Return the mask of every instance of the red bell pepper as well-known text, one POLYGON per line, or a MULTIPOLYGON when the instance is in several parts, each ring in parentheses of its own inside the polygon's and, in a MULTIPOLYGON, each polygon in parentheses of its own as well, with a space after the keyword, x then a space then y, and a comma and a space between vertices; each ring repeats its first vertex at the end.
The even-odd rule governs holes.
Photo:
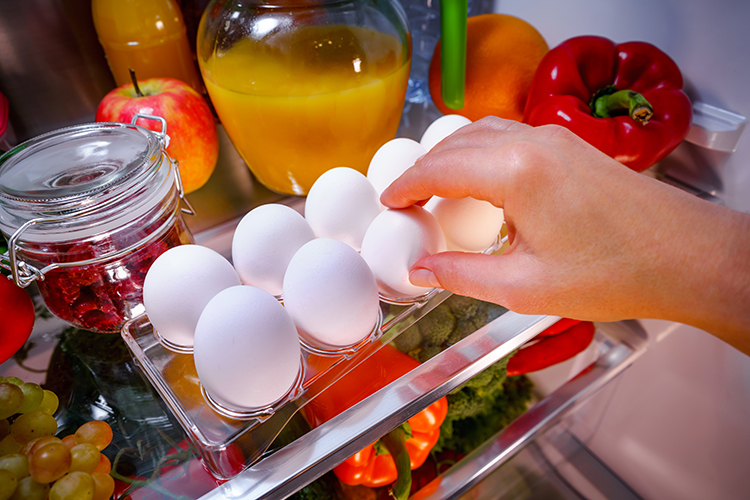
POLYGON ((516 352, 509 360, 507 366, 507 376, 519 375, 540 370, 569 359, 586 349, 593 339, 595 331, 594 323, 563 318, 540 334, 516 352))
POLYGON ((639 172, 649 168, 672 151, 686 136, 692 120, 691 102, 683 90, 683 78, 677 65, 670 57, 652 44, 636 41, 617 44, 605 38, 594 36, 581 36, 569 39, 548 52, 537 68, 526 103, 523 122, 534 126, 553 124, 564 126, 589 143, 614 159, 639 172))
MULTIPOLYGON (((440 427, 446 416, 448 404, 445 396, 429 406, 376 442, 366 447, 333 469, 338 478, 345 484, 366 486, 376 488, 394 483, 391 493, 394 497, 400 499, 408 497, 411 483, 411 471, 422 466, 440 436, 440 427)), ((419 362, 389 345, 385 345, 354 368, 345 376, 325 390, 304 407, 305 415, 312 426, 317 427, 419 366, 419 362)))
POLYGON ((32 331, 35 320, 35 311, 33 302, 27 291, 18 287, 15 283, 0 273, 0 363, 10 359, 27 341, 32 331))

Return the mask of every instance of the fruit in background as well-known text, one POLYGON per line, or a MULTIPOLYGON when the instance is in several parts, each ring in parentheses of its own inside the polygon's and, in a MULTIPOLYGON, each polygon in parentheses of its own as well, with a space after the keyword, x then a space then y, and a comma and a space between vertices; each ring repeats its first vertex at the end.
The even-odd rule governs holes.
MULTIPOLYGON (((133 76, 133 82, 116 88, 105 95, 98 107, 95 120, 99 122, 113 122, 130 123, 134 114, 139 113, 163 117, 167 123, 167 131, 170 141, 167 151, 171 158, 177 161, 184 190, 187 194, 196 190, 207 182, 215 168, 218 157, 219 144, 215 120, 210 109, 201 95, 184 82, 170 78, 152 78, 137 82, 133 76)), ((153 120, 139 119, 136 124, 150 130, 161 131, 161 124, 153 120)))
POLYGON ((0 499, 42 499, 85 498, 93 500, 108 500, 114 492, 115 482, 110 473, 111 465, 108 458, 100 452, 109 445, 113 436, 111 427, 104 421, 90 421, 80 426, 73 436, 73 444, 68 437, 61 439, 53 435, 57 432, 57 423, 52 415, 57 409, 58 398, 55 394, 33 383, 26 382, 16 377, 0 377, 0 436, 0 499), (20 413, 22 408, 28 408, 28 412, 20 413))
POLYGON ((637 172, 641 172, 651 167, 672 152, 686 137, 692 123, 692 102, 684 91, 684 80, 679 67, 669 55, 650 43, 641 41, 618 43, 600 36, 577 36, 564 41, 548 52, 539 65, 529 91, 523 122, 533 126, 555 124, 569 129, 576 135, 609 156, 637 172))
POLYGON ((443 102, 441 95, 441 79, 440 40, 435 48, 429 71, 429 86, 431 96, 437 108, 444 114, 458 114, 475 121, 490 115, 512 120, 521 121, 530 86, 537 67, 549 48, 543 37, 533 26, 514 16, 493 13, 470 17, 467 21, 466 72, 464 106, 458 110, 448 108, 443 102))
POLYGON ((34 305, 31 298, 27 292, 19 287, 4 275, 0 274, 0 316, 2 323, 0 330, 0 363, 4 362, 13 356, 25 343, 32 331, 35 319, 34 305))

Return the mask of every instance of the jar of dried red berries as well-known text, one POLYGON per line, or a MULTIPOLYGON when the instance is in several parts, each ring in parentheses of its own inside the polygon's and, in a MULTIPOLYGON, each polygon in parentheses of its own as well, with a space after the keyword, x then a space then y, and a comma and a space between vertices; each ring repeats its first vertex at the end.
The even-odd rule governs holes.
POLYGON ((118 332, 126 321, 143 313, 142 288, 146 272, 157 256, 173 246, 194 242, 180 212, 190 210, 184 199, 177 166, 165 152, 168 142, 165 119, 137 114, 131 123, 94 123, 63 128, 34 138, 0 156, 0 230, 8 241, 8 252, 0 256, 0 266, 10 270, 14 281, 23 288, 36 280, 42 299, 53 314, 80 328, 97 332, 118 332), (161 121, 161 133, 148 130, 134 124, 138 118, 161 121))

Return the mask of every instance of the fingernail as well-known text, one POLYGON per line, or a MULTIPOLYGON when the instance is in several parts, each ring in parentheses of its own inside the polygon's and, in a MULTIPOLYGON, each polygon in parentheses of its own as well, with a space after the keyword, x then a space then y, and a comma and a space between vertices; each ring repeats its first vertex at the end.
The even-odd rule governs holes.
POLYGON ((441 288, 441 286, 433 272, 428 269, 422 268, 412 270, 409 274, 409 279, 411 283, 417 286, 431 287, 436 288, 441 288))

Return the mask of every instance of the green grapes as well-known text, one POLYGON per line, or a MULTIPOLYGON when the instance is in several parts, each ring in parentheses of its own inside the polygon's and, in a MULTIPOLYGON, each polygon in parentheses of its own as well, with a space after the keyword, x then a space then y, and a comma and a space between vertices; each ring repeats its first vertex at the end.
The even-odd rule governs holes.
POLYGON ((53 484, 48 495, 50 500, 92 500, 94 495, 94 489, 95 485, 91 475, 81 472, 71 472, 53 484))
POLYGON ((0 457, 0 470, 7 470, 13 473, 17 480, 21 480, 29 475, 29 464, 26 456, 21 454, 11 454, 0 457))
POLYGON ((24 396, 22 390, 16 385, 8 382, 0 383, 0 419, 5 419, 17 413, 23 401, 24 396))
POLYGON ((38 409, 49 415, 54 415, 59 405, 59 400, 57 396, 54 392, 48 390, 44 390, 43 393, 44 393, 43 398, 40 405, 38 409))
POLYGON ((22 444, 17 441, 12 435, 9 435, 0 441, 0 456, 16 453, 20 452, 22 444))
POLYGON ((24 381, 16 377, 0 377, 0 500, 108 500, 113 494, 115 485, 114 480, 109 474, 111 466, 108 458, 100 452, 111 442, 113 435, 111 427, 104 421, 91 421, 80 426, 75 433, 62 438, 56 437, 57 423, 54 415, 59 405, 59 399, 54 392, 42 389, 38 384, 24 381))
POLYGON ((26 443, 36 438, 46 436, 54 435, 57 429, 57 423, 54 417, 45 413, 40 410, 35 410, 28 413, 19 415, 13 422, 10 427, 11 435, 21 442, 26 443))
POLYGON ((40 405, 44 396, 44 390, 37 384, 28 382, 20 385, 19 387, 23 393, 23 402, 16 412, 24 414, 37 409, 40 405))
POLYGON ((47 500, 50 489, 50 484, 42 484, 35 482, 32 477, 27 477, 18 482, 16 489, 10 500, 47 500))
POLYGON ((17 487, 18 482, 15 476, 11 471, 0 469, 0 500, 6 500, 10 499, 17 487))

